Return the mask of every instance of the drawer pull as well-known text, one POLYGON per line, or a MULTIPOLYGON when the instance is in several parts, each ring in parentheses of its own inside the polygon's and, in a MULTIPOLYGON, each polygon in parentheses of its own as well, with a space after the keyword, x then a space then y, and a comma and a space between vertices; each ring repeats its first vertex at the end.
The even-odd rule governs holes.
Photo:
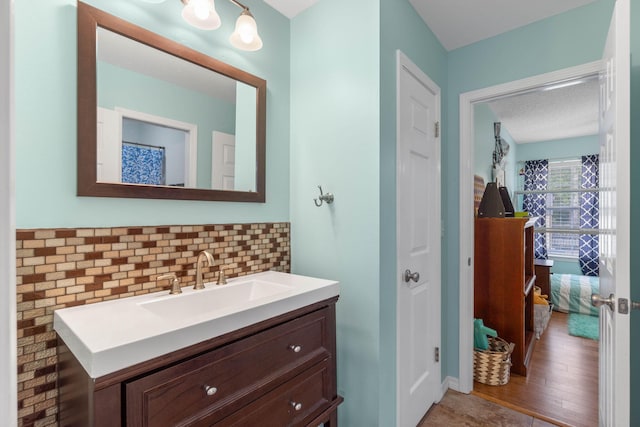
POLYGON ((298 345, 293 345, 293 344, 289 346, 289 349, 293 351, 294 353, 298 353, 302 350, 302 346, 298 345))
POLYGON ((216 387, 205 385, 204 388, 205 391, 208 396, 212 396, 218 391, 216 387))
POLYGON ((296 411, 300 411, 302 408, 302 404, 298 402, 290 401, 291 405, 295 410, 296 411))

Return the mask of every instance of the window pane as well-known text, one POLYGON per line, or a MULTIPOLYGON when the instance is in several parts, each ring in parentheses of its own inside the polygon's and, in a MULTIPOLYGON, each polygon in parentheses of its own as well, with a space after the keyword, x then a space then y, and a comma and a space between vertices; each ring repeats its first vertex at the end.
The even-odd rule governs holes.
POLYGON ((557 233, 547 233, 547 238, 548 252, 550 256, 554 256, 577 257, 578 255, 579 234, 557 233))
MULTIPOLYGON (((546 215, 546 228, 579 229, 580 223, 580 193, 572 192, 570 193, 548 193, 546 199, 547 210, 546 215)), ((549 162, 548 189, 554 191, 580 189, 581 167, 581 159, 576 159, 549 162)), ((549 255, 573 257, 578 257, 579 234, 561 233, 548 233, 547 248, 549 255)))

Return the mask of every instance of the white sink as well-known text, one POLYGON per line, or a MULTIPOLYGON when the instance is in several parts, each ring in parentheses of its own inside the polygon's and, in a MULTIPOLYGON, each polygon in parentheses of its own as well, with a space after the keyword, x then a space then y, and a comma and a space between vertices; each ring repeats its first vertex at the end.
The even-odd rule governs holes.
POLYGON ((235 307, 242 307, 242 305, 264 299, 292 290, 293 286, 260 280, 245 280, 217 286, 211 285, 200 291, 165 296, 161 299, 142 301, 138 303, 139 306, 159 316, 174 318, 198 317, 211 314, 216 311, 233 309, 235 307))
POLYGON ((195 290, 190 287, 182 288, 183 294, 169 295, 167 291, 99 303, 56 310, 54 314, 54 329, 92 378, 97 378, 185 347, 201 342, 338 295, 339 291, 339 282, 291 274, 270 271, 232 279, 225 285, 206 284, 205 289, 195 290))

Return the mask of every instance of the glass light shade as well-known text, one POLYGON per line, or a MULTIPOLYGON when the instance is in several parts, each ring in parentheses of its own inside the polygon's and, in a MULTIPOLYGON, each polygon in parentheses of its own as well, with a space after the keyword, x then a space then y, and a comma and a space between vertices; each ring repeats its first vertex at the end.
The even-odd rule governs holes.
POLYGON ((231 44, 236 48, 247 51, 255 51, 261 49, 263 45, 263 42, 258 34, 256 21, 248 10, 244 10, 236 22, 235 30, 231 35, 229 39, 231 44))
POLYGON ((221 19, 215 9, 214 0, 182 0, 185 5, 182 11, 182 16, 185 21, 195 27, 204 30, 214 30, 220 27, 221 23, 221 19))

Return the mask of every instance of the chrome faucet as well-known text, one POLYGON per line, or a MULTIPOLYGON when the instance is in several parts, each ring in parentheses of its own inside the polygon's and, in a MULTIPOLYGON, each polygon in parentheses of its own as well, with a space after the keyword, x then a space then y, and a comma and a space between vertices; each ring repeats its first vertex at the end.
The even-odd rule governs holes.
POLYGON ((196 283, 193 289, 204 289, 204 286, 201 266, 203 258, 205 259, 209 267, 214 267, 214 261, 213 257, 211 253, 207 251, 201 251, 198 255, 196 263, 196 283))

